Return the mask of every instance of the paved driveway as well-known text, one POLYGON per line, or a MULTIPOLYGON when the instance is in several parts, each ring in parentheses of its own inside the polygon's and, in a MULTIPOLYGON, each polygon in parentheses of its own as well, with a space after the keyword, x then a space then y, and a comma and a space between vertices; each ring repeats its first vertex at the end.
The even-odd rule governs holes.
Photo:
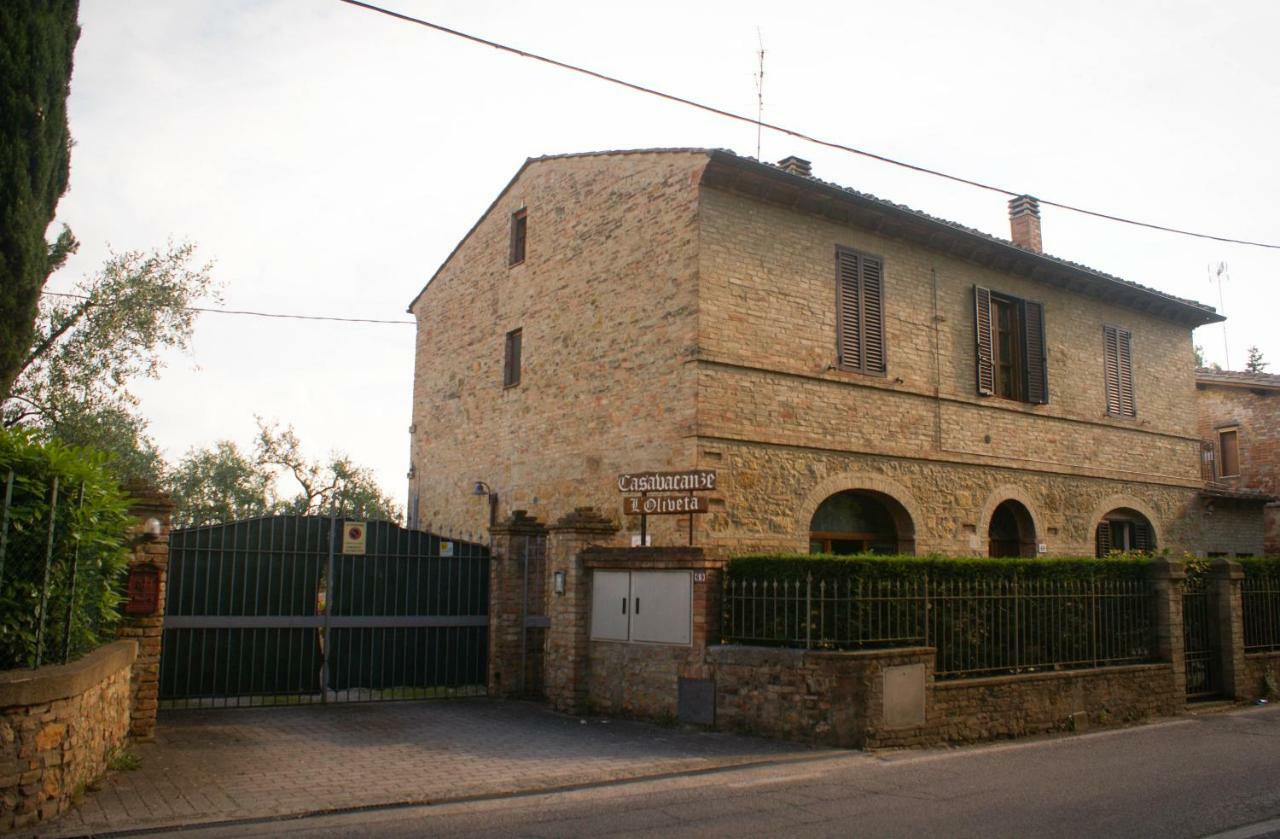
POLYGON ((156 742, 134 747, 143 762, 140 769, 112 774, 98 791, 87 794, 80 807, 41 831, 42 835, 63 836, 330 811, 399 803, 425 803, 558 788, 813 756, 815 751, 791 744, 726 734, 688 731, 633 722, 559 716, 534 703, 474 699, 441 701, 170 712, 162 713, 156 742))

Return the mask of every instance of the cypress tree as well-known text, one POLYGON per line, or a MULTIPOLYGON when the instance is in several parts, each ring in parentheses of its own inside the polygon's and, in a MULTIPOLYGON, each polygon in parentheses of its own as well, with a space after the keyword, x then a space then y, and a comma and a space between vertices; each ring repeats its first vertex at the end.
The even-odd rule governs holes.
POLYGON ((50 273, 62 264, 77 244, 66 228, 51 245, 44 237, 55 214, 58 201, 68 186, 71 142, 66 107, 74 50, 80 31, 77 22, 78 0, 22 0, 18 2, 0 2, 0 400, 7 396, 30 348, 39 295, 50 273))

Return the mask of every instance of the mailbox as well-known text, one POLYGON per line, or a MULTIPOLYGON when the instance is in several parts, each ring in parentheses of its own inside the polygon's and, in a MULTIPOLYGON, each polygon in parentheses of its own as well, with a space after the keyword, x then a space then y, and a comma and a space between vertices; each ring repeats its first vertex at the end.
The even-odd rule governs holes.
POLYGON ((159 610, 160 568, 152 563, 142 563, 130 567, 127 578, 126 591, 127 597, 124 610, 126 614, 139 616, 152 615, 159 610))

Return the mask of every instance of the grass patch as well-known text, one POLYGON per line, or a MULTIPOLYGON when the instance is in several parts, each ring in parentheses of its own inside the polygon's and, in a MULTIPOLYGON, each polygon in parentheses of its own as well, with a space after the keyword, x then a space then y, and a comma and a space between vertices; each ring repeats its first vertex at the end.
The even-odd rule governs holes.
POLYGON ((113 771, 123 772, 124 771, 133 771, 139 769, 142 765, 142 759, 134 752, 126 747, 121 747, 112 754, 108 761, 108 768, 113 771))

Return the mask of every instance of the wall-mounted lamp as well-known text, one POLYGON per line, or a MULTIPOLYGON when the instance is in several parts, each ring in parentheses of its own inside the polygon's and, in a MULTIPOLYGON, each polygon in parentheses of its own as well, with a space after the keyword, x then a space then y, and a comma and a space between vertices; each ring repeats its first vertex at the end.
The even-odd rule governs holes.
POLYGON ((143 535, 146 541, 153 542, 159 540, 162 530, 162 525, 160 520, 155 517, 150 517, 144 522, 143 531, 143 535))
POLYGON ((490 512, 489 519, 489 524, 491 529, 496 523, 496 518, 498 499, 498 495, 484 481, 476 480, 472 494, 475 496, 488 498, 490 512))
POLYGON ((561 570, 553 571, 553 590, 556 595, 564 595, 566 586, 566 577, 565 572, 561 570))

